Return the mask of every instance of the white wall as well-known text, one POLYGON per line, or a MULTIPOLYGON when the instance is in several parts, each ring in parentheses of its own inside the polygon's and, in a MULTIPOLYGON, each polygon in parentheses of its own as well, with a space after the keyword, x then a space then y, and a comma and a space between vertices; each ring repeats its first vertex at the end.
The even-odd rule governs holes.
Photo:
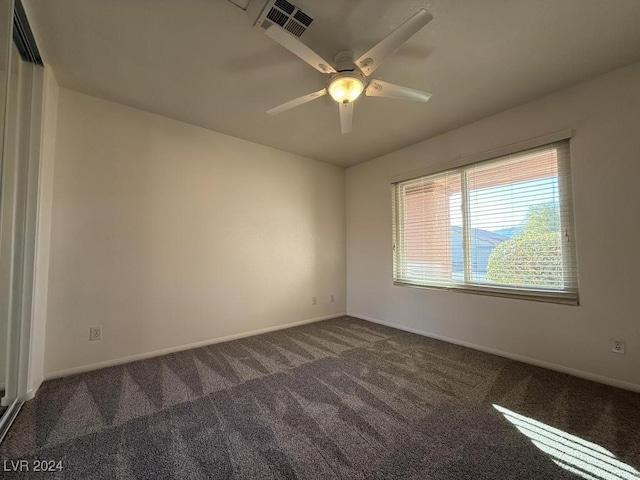
POLYGON ((45 366, 48 377, 90 368, 159 351, 345 312, 345 170, 61 88, 59 94, 54 183, 45 366), (89 326, 103 327, 103 340, 88 342, 89 326), (312 296, 318 296, 318 305, 311 305, 312 296), (330 294, 336 295, 336 303, 329 303, 330 294))
POLYGON ((637 250, 640 235, 638 182, 640 178, 640 63, 469 125, 347 170, 347 269, 348 313, 508 355, 634 389, 640 389, 640 308, 638 304, 640 285, 640 254, 637 250), (579 273, 580 306, 569 306, 393 286, 392 281, 391 221, 391 177, 434 165, 451 163, 461 158, 568 128, 575 130, 571 145, 573 187, 579 273), (626 341, 627 355, 610 353, 610 338, 620 338, 626 341))

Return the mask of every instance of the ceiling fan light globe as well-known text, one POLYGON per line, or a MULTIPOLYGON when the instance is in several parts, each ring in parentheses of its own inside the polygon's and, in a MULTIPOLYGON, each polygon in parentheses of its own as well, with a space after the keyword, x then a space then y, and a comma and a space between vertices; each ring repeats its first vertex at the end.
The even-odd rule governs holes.
POLYGON ((339 103, 348 103, 357 99, 364 90, 364 84, 358 77, 345 76, 339 77, 332 80, 328 87, 328 92, 335 101, 339 103))

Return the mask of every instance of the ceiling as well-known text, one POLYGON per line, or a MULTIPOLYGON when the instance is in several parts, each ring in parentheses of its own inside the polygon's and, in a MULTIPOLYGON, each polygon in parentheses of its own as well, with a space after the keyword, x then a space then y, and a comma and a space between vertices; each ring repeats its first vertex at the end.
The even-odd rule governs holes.
POLYGON ((352 134, 341 135, 338 106, 328 95, 273 117, 264 112, 270 108, 326 86, 327 76, 317 71, 268 38, 261 29, 254 28, 244 10, 228 0, 23 0, 44 61, 52 66, 59 84, 65 87, 282 150, 343 166, 352 166, 617 68, 640 60, 640 2, 636 0, 372 0, 292 1, 316 18, 301 40, 329 61, 340 50, 351 49, 358 57, 421 8, 426 8, 435 18, 373 73, 373 77, 435 94, 427 103, 381 98, 362 97, 355 102, 352 134))

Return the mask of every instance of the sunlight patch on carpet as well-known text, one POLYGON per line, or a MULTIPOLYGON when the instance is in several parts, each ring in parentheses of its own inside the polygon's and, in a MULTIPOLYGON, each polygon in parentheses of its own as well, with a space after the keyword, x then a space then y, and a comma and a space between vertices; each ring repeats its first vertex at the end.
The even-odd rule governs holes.
POLYGON ((493 403, 493 407, 497 410, 522 433, 531 439, 532 443, 541 450, 551 456, 552 461, 563 468, 588 480, 640 480, 640 472, 633 467, 618 460, 612 452, 598 445, 507 409, 493 403))

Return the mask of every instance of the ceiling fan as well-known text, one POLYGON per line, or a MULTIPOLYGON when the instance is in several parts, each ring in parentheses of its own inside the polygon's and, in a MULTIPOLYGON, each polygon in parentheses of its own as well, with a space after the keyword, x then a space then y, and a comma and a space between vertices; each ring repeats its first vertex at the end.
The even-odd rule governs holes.
POLYGON ((273 24, 264 32, 270 38, 289 50, 315 69, 330 76, 327 87, 317 91, 289 101, 267 111, 268 115, 275 115, 328 94, 339 104, 341 128, 343 134, 350 133, 353 114, 353 103, 364 90, 366 96, 394 98, 425 102, 431 97, 430 93, 375 79, 367 80, 369 75, 433 18, 426 10, 421 9, 381 41, 354 61, 353 52, 343 51, 335 54, 333 66, 296 38, 273 24))

